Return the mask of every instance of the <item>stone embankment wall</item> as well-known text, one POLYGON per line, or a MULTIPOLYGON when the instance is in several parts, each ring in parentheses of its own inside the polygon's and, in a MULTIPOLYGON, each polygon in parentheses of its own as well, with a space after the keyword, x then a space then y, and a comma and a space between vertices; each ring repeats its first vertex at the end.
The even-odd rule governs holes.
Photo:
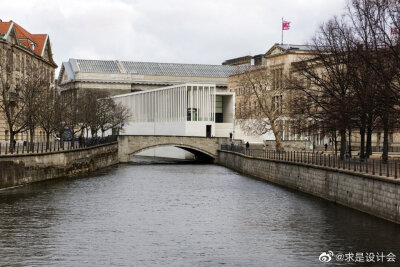
POLYGON ((365 174, 353 173, 349 171, 333 169, 325 167, 311 166, 300 163, 286 162, 275 160, 264 159, 246 156, 235 152, 219 151, 218 160, 219 164, 245 174, 250 175, 277 184, 304 192, 352 208, 389 220, 396 223, 400 223, 400 179, 373 176, 365 174))
POLYGON ((108 144, 100 145, 87 148, 58 152, 41 153, 37 154, 15 155, 0 155, 0 188, 6 188, 25 184, 40 181, 62 177, 67 177, 80 175, 95 170, 113 165, 118 163, 118 144, 116 142, 108 144))

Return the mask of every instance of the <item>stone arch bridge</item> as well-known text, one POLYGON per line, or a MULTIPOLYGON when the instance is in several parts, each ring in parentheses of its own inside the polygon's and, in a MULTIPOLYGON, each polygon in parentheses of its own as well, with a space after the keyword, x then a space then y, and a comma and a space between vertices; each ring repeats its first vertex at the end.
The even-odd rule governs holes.
POLYGON ((215 137, 211 138, 203 137, 177 136, 173 136, 129 135, 120 135, 118 138, 118 154, 119 162, 124 163, 129 162, 132 155, 147 149, 162 146, 172 146, 180 148, 193 153, 197 159, 201 160, 212 161, 217 157, 217 150, 220 148, 221 144, 226 144, 229 142, 229 138, 221 137, 215 137))

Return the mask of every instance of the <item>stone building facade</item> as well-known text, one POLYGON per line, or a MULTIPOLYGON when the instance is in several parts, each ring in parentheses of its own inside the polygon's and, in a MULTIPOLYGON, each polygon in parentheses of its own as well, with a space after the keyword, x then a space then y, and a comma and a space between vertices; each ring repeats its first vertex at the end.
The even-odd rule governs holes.
MULTIPOLYGON (((276 108, 282 114, 278 124, 279 129, 282 133, 281 139, 285 141, 291 141, 302 138, 295 130, 292 126, 288 117, 284 115, 287 111, 286 108, 287 98, 290 97, 284 89, 287 78, 290 74, 292 63, 310 58, 313 52, 312 47, 304 45, 274 44, 265 54, 255 56, 253 60, 253 65, 246 64, 244 71, 248 74, 243 74, 243 69, 228 78, 228 90, 235 93, 236 97, 235 101, 236 105, 235 107, 236 121, 250 119, 254 118, 248 114, 258 114, 260 109, 256 96, 250 91, 243 81, 249 73, 264 75, 265 79, 266 87, 270 92, 271 101, 276 108)), ((237 123, 235 126, 235 138, 255 143, 257 142, 261 143, 265 140, 274 140, 274 135, 270 132, 260 135, 251 134, 246 131, 237 123)), ((229 60, 224 62, 230 62, 229 60)))
MULTIPOLYGON (((295 75, 295 69, 294 65, 312 59, 314 51, 312 46, 303 45, 275 44, 263 55, 261 61, 258 57, 257 63, 253 58, 253 65, 247 56, 244 68, 253 72, 258 72, 264 69, 268 71, 271 94, 273 94, 274 104, 281 107, 283 115, 278 125, 281 135, 282 140, 288 145, 285 147, 290 149, 295 146, 291 144, 299 144, 304 148, 300 150, 312 148, 311 143, 315 145, 314 148, 318 150, 324 150, 324 145, 327 144, 329 149, 333 149, 333 140, 332 136, 322 132, 309 134, 299 132, 287 112, 285 113, 285 109, 289 108, 287 104, 290 96, 286 90, 282 90, 285 86, 286 81, 291 75, 295 75), (305 142, 299 142, 300 140, 305 142)), ((258 102, 255 97, 244 90, 243 85, 240 81, 245 74, 239 72, 232 75, 228 78, 228 90, 235 93, 236 97, 235 102, 235 138, 255 143, 261 143, 270 144, 275 140, 274 136, 271 132, 261 135, 257 135, 246 132, 237 121, 241 119, 252 119, 248 111, 253 109, 256 114, 258 108, 258 102)), ((373 152, 382 152, 383 146, 383 132, 376 128, 372 135, 372 148, 373 152)), ((400 132, 397 130, 389 133, 390 152, 400 152, 400 132)), ((359 129, 353 129, 350 136, 351 140, 352 150, 357 152, 359 150, 361 138, 359 133, 359 129)), ((225 61, 225 63, 236 63, 239 61, 234 59, 225 61)), ((271 149, 275 148, 271 145, 267 145, 271 149)), ((338 142, 340 142, 340 137, 338 136, 338 142)), ((348 142, 349 136, 346 137, 348 142)))
MULTIPOLYGON (((27 77, 39 77, 49 83, 49 88, 55 88, 55 70, 57 66, 53 59, 50 40, 48 34, 32 34, 13 21, 4 22, 0 20, 0 74, 3 80, 9 84, 12 92, 17 87, 22 84, 27 77)), ((0 112, 0 142, 6 142, 9 138, 9 129, 5 120, 4 114, 0 112)), ((29 140, 28 131, 18 133, 15 137, 17 142, 29 140)), ((36 130, 36 141, 44 139, 44 131, 36 130)))

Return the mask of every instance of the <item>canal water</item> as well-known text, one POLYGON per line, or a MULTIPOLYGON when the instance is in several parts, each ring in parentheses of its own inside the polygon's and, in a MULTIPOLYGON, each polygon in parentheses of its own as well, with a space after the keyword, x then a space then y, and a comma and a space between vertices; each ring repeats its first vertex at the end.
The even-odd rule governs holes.
MULTIPOLYGON (((322 252, 344 253, 392 253, 400 258, 400 227, 395 224, 307 195, 247 177, 220 166, 185 163, 176 164, 139 162, 110 168, 80 179, 63 179, 39 183, 0 192, 0 266, 322 266, 319 258, 322 252)), ((382 263, 358 263, 359 266, 382 266, 382 263)), ((335 264, 346 263, 333 257, 331 261, 335 264)), ((399 266, 400 259, 396 259, 396 263, 389 263, 388 266, 399 266)))

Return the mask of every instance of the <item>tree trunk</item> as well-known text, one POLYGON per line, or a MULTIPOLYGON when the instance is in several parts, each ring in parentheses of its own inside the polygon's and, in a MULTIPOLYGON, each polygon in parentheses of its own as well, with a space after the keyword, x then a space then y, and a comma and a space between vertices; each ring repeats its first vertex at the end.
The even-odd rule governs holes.
POLYGON ((336 131, 333 131, 332 138, 333 136, 334 148, 336 157, 337 155, 338 150, 337 147, 337 136, 336 131))
POLYGON ((367 118, 366 127, 366 145, 365 157, 368 158, 372 155, 372 131, 373 127, 372 116, 370 113, 367 118))
POLYGON ((60 146, 63 150, 64 148, 64 138, 63 134, 60 134, 60 142, 59 140, 60 144, 60 146))
POLYGON ((349 158, 350 157, 352 157, 352 149, 351 138, 351 134, 352 132, 350 126, 348 130, 349 134, 348 149, 349 158))
POLYGON ((345 129, 341 129, 340 132, 341 141, 340 148, 340 158, 343 159, 344 159, 344 158, 346 151, 346 131, 345 129))
POLYGON ((281 138, 280 133, 277 129, 275 125, 275 123, 271 123, 271 130, 272 130, 275 137, 276 143, 276 150, 279 151, 284 151, 281 138))
MULTIPOLYGON (((74 148, 75 142, 75 134, 73 130, 71 130, 71 148, 74 148)), ((75 128, 70 127, 73 129, 75 128)))
POLYGON ((370 125, 368 125, 367 128, 366 146, 366 157, 369 158, 372 154, 372 126, 370 125))
MULTIPOLYGON (((15 148, 14 146, 15 134, 15 133, 11 130, 10 131, 10 136, 9 141, 10 139, 9 152, 12 153, 13 153, 15 148)), ((10 127, 10 129, 11 129, 13 128, 10 127)))
POLYGON ((361 158, 365 158, 365 127, 364 125, 360 127, 360 152, 359 157, 361 158))
POLYGON ((32 153, 34 150, 34 139, 35 129, 36 128, 32 127, 29 129, 30 139, 29 144, 29 148, 28 148, 32 153))
POLYGON ((46 130, 46 150, 49 149, 50 137, 50 132, 47 132, 46 130))
POLYGON ((389 129, 389 125, 387 116, 386 115, 384 119, 383 117, 383 124, 384 136, 383 145, 382 160, 386 163, 388 160, 388 151, 389 145, 388 141, 389 129))
POLYGON ((97 131, 96 131, 93 129, 91 129, 91 137, 94 138, 92 137, 97 137, 97 131))

